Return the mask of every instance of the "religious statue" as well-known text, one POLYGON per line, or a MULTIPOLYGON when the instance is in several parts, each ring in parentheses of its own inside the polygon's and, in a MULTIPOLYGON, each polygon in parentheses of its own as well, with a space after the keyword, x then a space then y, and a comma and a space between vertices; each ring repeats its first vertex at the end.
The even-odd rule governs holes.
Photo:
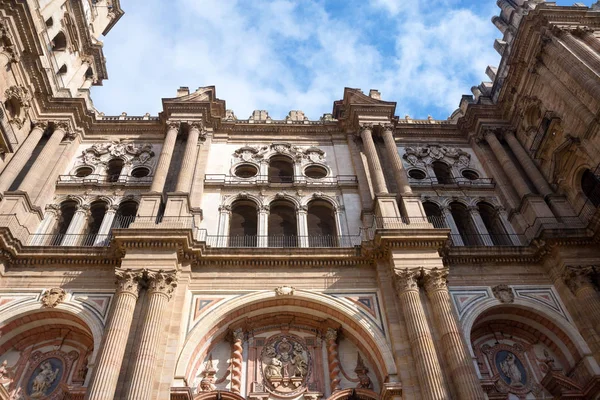
POLYGON ((51 363, 48 361, 44 361, 40 366, 41 371, 36 375, 33 381, 32 386, 32 391, 31 398, 38 398, 46 396, 46 391, 51 387, 60 371, 60 369, 53 370, 51 363))
POLYGON ((522 375, 517 364, 516 356, 512 353, 508 351, 506 358, 500 363, 500 367, 505 376, 509 378, 511 386, 522 386, 523 384, 522 379, 522 375))
POLYGON ((308 370, 308 366, 307 361, 303 353, 303 348, 299 343, 295 342, 293 346, 294 348, 293 352, 294 354, 292 361, 292 363, 294 366, 294 371, 293 375, 296 377, 302 377, 306 376, 308 370))

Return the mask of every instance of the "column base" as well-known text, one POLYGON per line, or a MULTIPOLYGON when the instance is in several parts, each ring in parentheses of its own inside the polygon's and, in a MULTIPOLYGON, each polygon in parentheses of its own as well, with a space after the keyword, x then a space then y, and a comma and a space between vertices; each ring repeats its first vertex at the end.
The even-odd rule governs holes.
POLYGON ((395 194, 377 194, 375 200, 375 215, 377 218, 381 218, 385 219, 390 218, 394 218, 398 219, 401 218, 401 214, 398 205, 395 194))
POLYGON ((411 194, 404 194, 400 196, 399 203, 401 207, 404 216, 408 218, 414 218, 419 219, 428 217, 426 215, 419 195, 411 194))
POLYGON ((569 218, 569 225, 572 225, 571 222, 577 222, 577 215, 574 210, 565 196, 557 195, 551 195, 546 198, 552 211, 556 217, 565 218, 569 218))
POLYGON ((141 217, 155 217, 158 215, 159 211, 162 201, 162 193, 158 192, 149 192, 141 195, 140 205, 138 209, 137 215, 141 217))
POLYGON ((188 193, 178 192, 174 192, 172 193, 167 193, 167 200, 164 215, 166 217, 191 217, 190 208, 190 201, 188 193))

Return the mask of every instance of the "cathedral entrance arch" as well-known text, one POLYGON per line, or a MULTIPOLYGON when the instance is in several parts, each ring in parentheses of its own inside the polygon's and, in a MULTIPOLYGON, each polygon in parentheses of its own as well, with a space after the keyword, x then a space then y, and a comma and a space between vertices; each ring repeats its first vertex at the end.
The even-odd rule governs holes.
POLYGON ((178 361, 175 379, 185 380, 195 394, 228 390, 247 396, 251 394, 277 398, 294 398, 321 393, 327 397, 330 393, 344 389, 356 389, 378 392, 387 375, 396 375, 396 369, 386 337, 369 319, 341 299, 324 294, 283 287, 274 292, 258 292, 233 299, 212 310, 190 330, 178 361))

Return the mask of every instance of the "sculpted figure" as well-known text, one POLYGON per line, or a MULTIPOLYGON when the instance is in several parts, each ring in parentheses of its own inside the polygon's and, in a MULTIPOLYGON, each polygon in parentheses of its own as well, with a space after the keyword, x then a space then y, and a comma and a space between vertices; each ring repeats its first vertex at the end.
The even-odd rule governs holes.
POLYGON ((281 361, 276 357, 272 357, 274 358, 271 358, 265 370, 265 376, 269 379, 274 378, 278 378, 282 377, 282 370, 283 366, 281 361))
POLYGON ((501 370, 510 380, 510 386, 522 386, 522 376, 521 372, 518 367, 516 358, 513 353, 508 353, 506 359, 500 363, 501 370))
POLYGON ((41 370, 38 374, 33 381, 31 398, 37 398, 42 397, 46 395, 46 391, 51 387, 55 380, 60 370, 59 369, 53 370, 51 365, 49 361, 46 361, 40 366, 41 370))
POLYGON ((299 343, 294 343, 294 355, 292 361, 293 366, 294 364, 294 376, 299 377, 303 377, 307 375, 308 369, 308 365, 305 357, 303 354, 303 349, 299 343))

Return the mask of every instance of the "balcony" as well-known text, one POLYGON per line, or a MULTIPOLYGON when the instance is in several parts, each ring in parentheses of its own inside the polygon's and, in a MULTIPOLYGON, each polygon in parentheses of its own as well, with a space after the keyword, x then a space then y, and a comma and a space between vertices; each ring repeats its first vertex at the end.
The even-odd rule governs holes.
POLYGON ((219 174, 205 174, 205 185, 245 186, 264 185, 270 184, 275 185, 288 185, 312 187, 343 186, 356 186, 358 183, 357 177, 353 175, 342 175, 320 178, 310 178, 304 175, 296 176, 282 176, 270 177, 266 175, 257 175, 252 177, 244 178, 233 175, 219 174))
POLYGON ((150 186, 154 176, 137 177, 122 175, 105 175, 93 174, 82 177, 78 177, 74 175, 59 175, 57 185, 62 186, 111 186, 115 185, 128 186, 150 186))
POLYGON ((409 184, 413 187, 422 187, 455 188, 462 188, 491 189, 495 188, 495 181, 491 178, 479 178, 475 179, 461 178, 447 178, 442 181, 435 178, 428 178, 418 179, 409 177, 409 184))

